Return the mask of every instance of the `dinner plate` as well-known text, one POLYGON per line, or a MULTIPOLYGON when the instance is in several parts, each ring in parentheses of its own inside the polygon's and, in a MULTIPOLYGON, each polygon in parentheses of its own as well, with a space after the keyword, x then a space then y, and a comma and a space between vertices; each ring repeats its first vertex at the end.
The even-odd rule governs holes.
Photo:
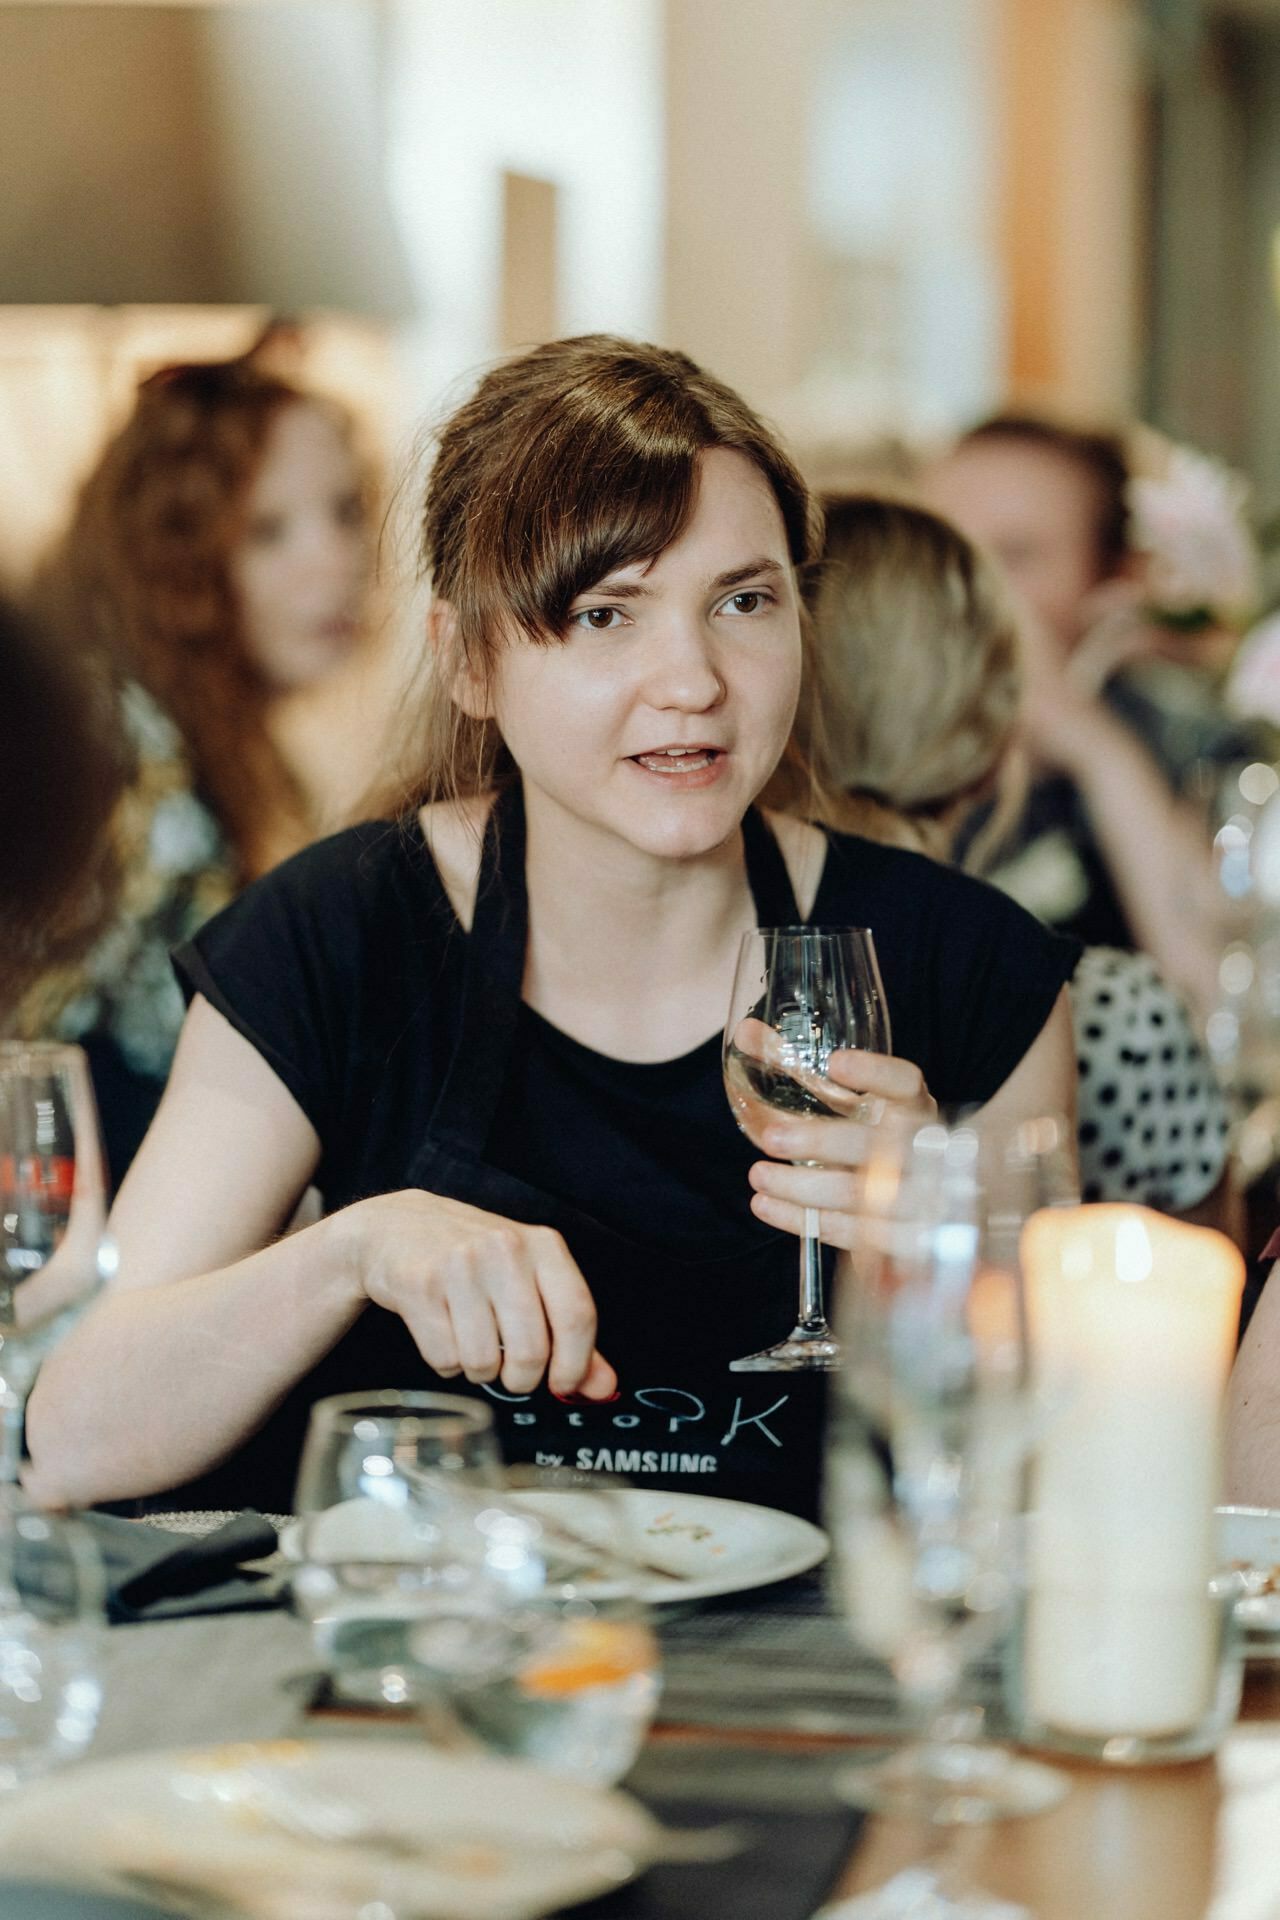
POLYGON ((134 1755, 75 1767, 31 1783, 0 1805, 0 1861, 7 1870, 80 1881, 109 1892, 195 1888, 275 1920, 336 1920, 382 1901, 394 1913, 430 1914, 433 1920, 532 1920, 626 1882, 660 1851, 659 1830, 645 1810, 621 1793, 581 1785, 496 1756, 444 1753, 415 1744, 349 1738, 249 1743, 134 1755))
MULTIPOLYGON (((582 1539, 614 1543, 619 1554, 652 1568, 622 1581, 596 1580, 591 1588, 601 1599, 626 1594, 648 1605, 704 1599, 767 1585, 809 1570, 826 1558, 830 1543, 822 1529, 794 1515, 761 1506, 709 1496, 627 1488, 599 1493, 552 1490, 523 1490, 502 1495, 504 1501, 582 1539)), ((313 1551, 335 1557, 384 1558, 409 1549, 410 1520, 403 1510, 367 1498, 339 1504, 313 1520, 313 1551)), ((295 1521, 281 1532, 280 1547, 290 1559, 302 1558, 303 1523, 295 1521)))
POLYGON ((1246 1592, 1236 1605, 1236 1617, 1244 1630, 1245 1654, 1252 1658, 1280 1660, 1280 1510, 1241 1506, 1217 1507, 1219 1556, 1223 1566, 1240 1569, 1245 1574, 1246 1592), (1275 1591, 1264 1590, 1274 1583, 1275 1591))

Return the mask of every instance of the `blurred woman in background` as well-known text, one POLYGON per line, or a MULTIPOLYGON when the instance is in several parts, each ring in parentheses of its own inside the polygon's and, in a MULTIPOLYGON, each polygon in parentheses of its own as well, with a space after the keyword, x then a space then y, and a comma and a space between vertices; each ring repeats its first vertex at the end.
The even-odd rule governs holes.
POLYGON ((117 876, 114 844, 108 823, 125 775, 110 691, 83 660, 56 646, 5 602, 0 602, 0 712, 3 716, 0 791, 0 1031, 20 997, 45 969, 75 960, 92 941, 113 905, 117 876))
POLYGON ((232 361, 163 369, 142 383, 133 414, 108 445, 82 488, 69 528, 38 583, 37 599, 50 624, 98 652, 119 684, 122 715, 137 767, 115 818, 124 885, 116 917, 82 965, 45 978, 21 1009, 22 1030, 79 1041, 90 1056, 114 1181, 121 1177, 158 1103, 183 1013, 167 956, 245 883, 314 837, 317 810, 272 737, 273 716, 288 697, 316 682, 348 658, 361 640, 370 572, 370 487, 346 413, 260 366, 252 354, 232 361))
MULTIPOLYGON (((1029 415, 994 417, 966 434, 925 474, 925 499, 998 560, 1026 613, 1026 688, 1020 720, 1034 775, 1020 822, 993 879, 1046 921, 1094 945, 1146 948, 1170 979, 1207 1006, 1216 984, 1217 947, 1189 898, 1212 899, 1207 835, 1184 798, 1197 765, 1254 756, 1255 745, 1225 716, 1208 677, 1159 659, 1160 631, 1149 615, 1158 566, 1140 549, 1131 514, 1135 488, 1124 446, 1115 436, 1081 432, 1029 415)), ((1227 594, 1248 597, 1247 554, 1227 555, 1240 579, 1222 583, 1227 594)), ((1213 614, 1214 608, 1187 608, 1186 614, 1213 614)), ((1203 502, 1221 520, 1221 503, 1203 502)))
MULTIPOLYGON (((828 686, 827 742, 833 775, 845 794, 842 827, 948 861, 961 843, 971 871, 1000 858, 1001 836, 1017 823, 1022 787, 1015 753, 1024 691, 1018 611, 990 562, 958 530, 931 512, 903 501, 863 494, 828 503, 826 545, 814 612, 828 686), (976 812, 985 820, 980 837, 967 832, 976 812)), ((1181 1214, 1196 1211, 1217 1191, 1226 1171, 1226 1109, 1182 1002, 1146 955, 1095 946, 1087 949, 1073 977, 1071 994, 1079 1073, 1079 1130, 1082 1189, 1085 1200, 1133 1200, 1181 1214)), ((1217 1197, 1210 1205, 1215 1225, 1221 1223, 1217 1197)))

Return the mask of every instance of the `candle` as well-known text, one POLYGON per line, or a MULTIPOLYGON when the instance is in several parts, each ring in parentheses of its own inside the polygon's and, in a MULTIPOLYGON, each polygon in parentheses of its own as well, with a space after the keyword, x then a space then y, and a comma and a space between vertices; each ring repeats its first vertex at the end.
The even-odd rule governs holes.
POLYGON ((1216 1563, 1213 1511, 1219 1488, 1221 1405, 1232 1358, 1244 1272, 1242 1256, 1225 1237, 1133 1206, 1106 1205, 1041 1211, 1025 1224, 1022 1243, 1029 1323, 1046 1424, 1034 1471, 1023 1686, 1031 1720, 1078 1739, 1169 1736, 1201 1722, 1214 1696, 1219 1620, 1208 1588, 1216 1563))

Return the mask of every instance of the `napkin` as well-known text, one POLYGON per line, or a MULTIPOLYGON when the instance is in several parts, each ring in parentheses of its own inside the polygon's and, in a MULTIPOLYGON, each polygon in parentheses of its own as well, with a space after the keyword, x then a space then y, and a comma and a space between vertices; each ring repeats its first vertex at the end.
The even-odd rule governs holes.
POLYGON ((851 1809, 826 1806, 812 1812, 743 1810, 738 1802, 667 1801, 642 1793, 640 1797, 665 1824, 704 1827, 727 1821, 743 1827, 748 1842, 740 1853, 721 1863, 654 1866, 633 1884, 575 1910, 576 1920, 708 1920, 708 1916, 733 1916, 733 1920, 809 1920, 834 1888, 848 1860, 865 1816, 851 1809))
POLYGON ((107 1616, 112 1623, 120 1624, 209 1613, 264 1609, 283 1603, 282 1581, 266 1572, 242 1570, 244 1562, 265 1558, 276 1550, 278 1535, 272 1523, 259 1514, 248 1509, 212 1532, 198 1536, 180 1534, 104 1513, 82 1516, 104 1559, 107 1577, 107 1616))

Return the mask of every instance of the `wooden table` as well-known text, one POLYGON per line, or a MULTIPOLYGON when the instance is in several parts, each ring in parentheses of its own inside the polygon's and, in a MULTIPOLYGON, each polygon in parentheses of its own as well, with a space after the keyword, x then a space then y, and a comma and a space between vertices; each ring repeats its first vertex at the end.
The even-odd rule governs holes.
MULTIPOLYGON (((1257 1668, 1249 1672, 1241 1722, 1215 1760, 1150 1770, 1113 1771, 1067 1763, 1072 1789, 1059 1807, 1035 1817, 969 1831, 963 1839, 974 1880, 982 1889, 1027 1907, 1037 1920, 1280 1920, 1280 1668, 1257 1668)), ((839 1890, 847 1895, 873 1887, 921 1855, 921 1835, 905 1824, 881 1819, 870 1823, 839 1890)))

